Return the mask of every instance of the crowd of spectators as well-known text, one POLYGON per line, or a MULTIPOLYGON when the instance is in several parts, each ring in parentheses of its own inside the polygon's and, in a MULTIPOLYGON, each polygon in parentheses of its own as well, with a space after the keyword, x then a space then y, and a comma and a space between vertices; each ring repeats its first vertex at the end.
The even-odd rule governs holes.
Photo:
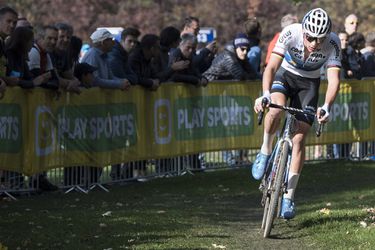
MULTIPOLYGON (((106 28, 96 29, 90 36, 90 44, 84 44, 80 38, 74 34, 73 26, 67 23, 49 24, 40 28, 35 27, 25 18, 19 16, 16 10, 6 6, 0 9, 0 97, 3 97, 7 88, 17 86, 24 88, 43 87, 57 92, 66 91, 78 94, 85 88, 97 87, 129 91, 134 85, 139 85, 151 91, 156 91, 164 82, 180 82, 200 87, 206 87, 210 81, 225 80, 247 80, 262 79, 262 51, 260 46, 261 38, 261 24, 254 16, 244 20, 242 28, 237 31, 237 35, 220 50, 216 39, 198 49, 197 35, 200 28, 199 18, 190 16, 183 20, 181 29, 171 26, 163 28, 159 34, 143 34, 135 27, 125 27, 116 39, 106 28)), ((357 32, 358 20, 357 15, 351 14, 345 19, 345 28, 338 32, 342 43, 343 55, 343 77, 358 79, 375 76, 374 63, 375 33, 371 32, 365 37, 357 32)), ((298 21, 296 15, 288 14, 281 21, 281 28, 298 21)), ((112 173, 116 178, 124 165, 114 165, 112 173)), ((197 165, 203 164, 201 155, 192 155, 197 165)), ((138 163, 144 168, 145 162, 138 163)), ((272 49, 272 40, 268 52, 272 49)), ((278 32, 273 39, 277 39, 278 32)))

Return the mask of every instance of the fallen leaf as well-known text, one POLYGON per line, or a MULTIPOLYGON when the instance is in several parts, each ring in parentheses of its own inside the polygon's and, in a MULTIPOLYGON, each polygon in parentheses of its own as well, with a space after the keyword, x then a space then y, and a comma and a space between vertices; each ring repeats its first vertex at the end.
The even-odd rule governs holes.
POLYGON ((319 212, 320 213, 327 215, 331 214, 330 213, 330 209, 326 208, 322 208, 324 209, 320 209, 319 212))
POLYGON ((222 245, 214 244, 211 245, 215 248, 222 249, 226 249, 226 246, 222 245))
POLYGON ((329 202, 325 205, 328 207, 330 207, 332 205, 331 202, 329 202))
POLYGON ((123 204, 119 202, 115 204, 117 205, 116 206, 122 207, 123 205, 123 204))
POLYGON ((158 212, 157 210, 157 214, 163 214, 167 212, 163 210, 159 210, 158 212))
POLYGON ((107 217, 112 215, 112 212, 110 211, 108 211, 102 214, 103 217, 107 217))
POLYGON ((361 221, 360 224, 363 228, 366 228, 367 227, 367 223, 363 221, 361 221))
POLYGON ((99 226, 103 228, 107 227, 108 226, 104 223, 100 223, 99 226))

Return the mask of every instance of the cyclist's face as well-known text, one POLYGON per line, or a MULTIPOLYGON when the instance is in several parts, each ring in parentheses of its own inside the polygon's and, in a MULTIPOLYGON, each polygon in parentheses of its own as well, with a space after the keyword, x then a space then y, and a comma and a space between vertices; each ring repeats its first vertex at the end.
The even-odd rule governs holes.
POLYGON ((324 42, 325 38, 326 37, 320 38, 313 37, 305 33, 303 34, 304 38, 304 45, 310 53, 314 51, 324 42))

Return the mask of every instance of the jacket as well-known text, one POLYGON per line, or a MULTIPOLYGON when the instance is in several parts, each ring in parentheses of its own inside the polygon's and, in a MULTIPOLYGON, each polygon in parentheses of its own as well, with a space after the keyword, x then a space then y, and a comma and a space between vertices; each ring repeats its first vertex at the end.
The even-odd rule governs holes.
POLYGON ((243 60, 238 59, 234 50, 234 45, 230 44, 225 47, 224 51, 217 56, 213 61, 211 67, 203 74, 209 81, 220 80, 247 80, 256 78, 256 74, 249 63, 247 59, 243 60))

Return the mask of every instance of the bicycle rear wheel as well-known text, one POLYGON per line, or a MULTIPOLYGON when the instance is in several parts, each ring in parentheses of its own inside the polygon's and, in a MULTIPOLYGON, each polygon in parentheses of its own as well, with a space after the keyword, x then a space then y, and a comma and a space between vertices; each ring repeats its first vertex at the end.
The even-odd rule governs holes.
POLYGON ((280 147, 280 151, 276 159, 276 174, 272 181, 271 190, 269 200, 269 205, 267 213, 265 220, 264 232, 263 237, 266 238, 269 236, 272 228, 273 222, 276 216, 277 206, 279 201, 279 197, 282 195, 281 188, 284 178, 286 170, 288 158, 289 146, 287 142, 283 142, 280 147))

